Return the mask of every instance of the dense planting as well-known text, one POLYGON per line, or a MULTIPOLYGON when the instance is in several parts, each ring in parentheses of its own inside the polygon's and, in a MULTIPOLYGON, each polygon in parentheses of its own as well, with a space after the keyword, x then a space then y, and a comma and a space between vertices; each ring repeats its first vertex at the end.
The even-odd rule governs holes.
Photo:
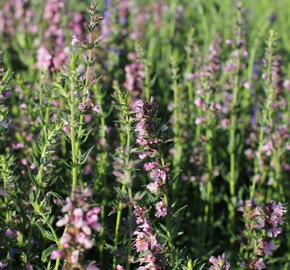
POLYGON ((110 0, 95 2, 71 0, 0 0, 0 258, 0 269, 93 270, 147 270, 187 270, 290 269, 290 251, 288 202, 290 197, 290 140, 289 126, 290 74, 289 1, 206 0, 110 0))

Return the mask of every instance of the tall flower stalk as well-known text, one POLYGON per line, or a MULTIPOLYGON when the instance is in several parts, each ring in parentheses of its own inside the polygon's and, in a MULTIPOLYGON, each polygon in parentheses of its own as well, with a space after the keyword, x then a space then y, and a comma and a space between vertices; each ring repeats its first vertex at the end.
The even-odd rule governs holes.
MULTIPOLYGON (((132 226, 132 214, 133 216, 132 195, 133 176, 132 174, 134 170, 135 162, 131 160, 132 152, 132 130, 133 118, 130 110, 129 99, 128 94, 123 94, 119 88, 115 85, 116 99, 118 103, 119 115, 120 146, 117 150, 113 165, 114 167, 114 174, 117 180, 122 186, 121 191, 127 198, 129 202, 128 209, 128 226, 129 226, 127 243, 126 256, 126 270, 130 270, 131 258, 132 226)), ((114 249, 115 253, 113 259, 113 269, 116 269, 117 265, 117 259, 116 252, 118 248, 119 242, 119 236, 122 214, 123 210, 125 207, 124 203, 120 200, 117 207, 117 213, 115 229, 114 244, 114 249)))
POLYGON ((163 204, 162 210, 158 206, 160 205, 156 203, 156 216, 167 216, 168 200, 168 196, 166 187, 168 183, 169 175, 169 171, 168 164, 165 163, 162 151, 161 150, 164 142, 163 139, 158 133, 163 131, 158 130, 157 107, 152 97, 150 103, 145 102, 141 100, 136 101, 134 105, 134 110, 136 117, 137 124, 136 125, 135 130, 137 133, 137 138, 136 142, 140 147, 142 149, 139 155, 139 159, 143 159, 149 156, 152 161, 144 164, 144 170, 148 172, 148 175, 151 180, 151 182, 147 185, 147 189, 153 194, 161 199, 159 203, 163 204))
POLYGON ((244 205, 241 208, 245 223, 245 230, 242 237, 241 255, 245 254, 242 263, 247 269, 252 269, 257 270, 266 269, 266 266, 264 262, 264 257, 267 255, 273 255, 273 253, 277 248, 275 241, 282 232, 283 231, 282 227, 285 223, 285 215, 287 211, 281 203, 276 203, 275 201, 271 201, 260 206, 253 201, 246 201, 244 205))
POLYGON ((100 25, 101 21, 100 12, 95 4, 92 3, 88 9, 89 20, 87 28, 89 35, 89 41, 83 40, 74 34, 72 41, 73 46, 82 48, 84 50, 88 50, 88 56, 84 52, 84 62, 86 66, 86 69, 84 77, 78 72, 78 54, 76 53, 72 54, 69 66, 69 75, 68 86, 70 90, 69 104, 70 112, 69 130, 71 143, 72 165, 72 185, 71 196, 74 197, 74 190, 77 184, 81 184, 81 180, 79 174, 80 166, 82 163, 81 159, 87 156, 88 153, 82 153, 81 145, 87 136, 87 133, 84 127, 84 122, 85 112, 92 111, 99 112, 99 106, 94 104, 90 96, 91 92, 90 91, 95 82, 91 78, 91 69, 97 59, 93 56, 94 48, 99 44, 100 38, 95 37, 96 30, 100 25))
POLYGON ((261 112, 258 143, 258 147, 254 163, 254 176, 252 180, 252 184, 250 190, 250 199, 253 200, 255 193, 259 174, 261 179, 265 179, 267 173, 265 167, 261 172, 261 163, 263 148, 263 146, 265 150, 266 141, 265 143, 265 136, 266 128, 268 127, 272 133, 273 123, 273 117, 274 111, 273 106, 275 95, 275 90, 273 84, 272 67, 273 69, 273 60, 275 48, 275 42, 276 40, 275 33, 272 29, 269 34, 269 39, 268 37, 265 59, 266 60, 265 81, 265 89, 267 97, 265 106, 262 108, 261 112))
POLYGON ((150 161, 144 164, 143 169, 147 172, 150 182, 146 187, 153 197, 155 202, 155 217, 165 221, 165 226, 161 227, 165 234, 163 236, 166 240, 166 248, 168 252, 169 265, 174 268, 178 264, 178 260, 177 256, 178 252, 172 240, 178 236, 178 230, 174 223, 177 218, 180 218, 181 208, 178 214, 174 213, 171 200, 169 195, 173 184, 172 181, 169 164, 165 161, 164 152, 165 140, 163 132, 168 128, 164 124, 161 128, 157 114, 157 105, 152 97, 149 104, 142 100, 137 100, 134 106, 135 119, 137 123, 135 129, 137 136, 136 142, 139 146, 140 150, 139 155, 140 160, 149 159, 150 161))
MULTIPOLYGON (((239 105, 240 89, 240 76, 242 55, 244 47, 243 32, 242 26, 243 22, 242 17, 242 4, 239 0, 237 3, 237 14, 236 39, 236 55, 234 61, 235 69, 234 67, 233 84, 233 93, 231 105, 231 112, 232 110, 230 121, 230 125, 229 129, 230 129, 228 150, 230 157, 230 173, 229 178, 230 194, 232 198, 236 195, 235 187, 237 180, 238 175, 237 168, 237 162, 236 149, 238 144, 237 141, 237 123, 238 117, 237 106, 239 105)), ((231 211, 231 215, 234 215, 234 211, 235 210, 231 211)))

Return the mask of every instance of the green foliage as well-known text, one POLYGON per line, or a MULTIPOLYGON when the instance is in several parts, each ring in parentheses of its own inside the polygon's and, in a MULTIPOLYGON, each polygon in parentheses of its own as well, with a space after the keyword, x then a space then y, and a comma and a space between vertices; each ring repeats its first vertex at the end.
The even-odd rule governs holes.
MULTIPOLYGON (((289 1, 215 0, 153 0, 71 1, 34 0, 20 1, 0 1, 0 49, 5 53, 0 53, 0 263, 7 264, 6 269, 31 269, 62 269, 64 259, 51 260, 51 252, 63 248, 61 241, 64 232, 56 226, 57 219, 63 215, 61 209, 67 196, 73 198, 77 186, 92 187, 94 204, 101 206, 100 220, 102 231, 92 235, 95 245, 81 256, 84 266, 96 261, 100 269, 116 269, 119 263, 127 270, 135 269, 142 264, 138 261, 145 254, 136 250, 136 231, 138 226, 134 216, 134 205, 146 207, 152 231, 162 248, 163 269, 203 270, 209 267, 208 258, 224 253, 231 254, 232 269, 241 269, 241 263, 249 255, 242 244, 245 225, 239 209, 245 200, 255 200, 258 205, 273 200, 280 201, 287 205, 290 197, 289 172, 290 66, 289 1), (152 96, 157 106, 148 128, 155 139, 163 141, 153 150, 155 161, 150 157, 140 158, 148 149, 137 144, 136 101, 140 98, 150 104, 152 96), (153 195, 146 187, 157 176, 143 168, 145 163, 157 161, 169 170, 163 191, 153 195), (169 212, 166 217, 156 218, 155 205, 163 199, 169 212), (56 5, 52 11, 48 12, 50 2, 56 5)), ((288 224, 284 233, 275 242, 277 249, 272 256, 264 256, 267 269, 289 269, 290 244, 288 224)), ((257 239, 260 235, 255 230, 249 238, 257 239)), ((289 224, 289 213, 285 217, 289 224)))

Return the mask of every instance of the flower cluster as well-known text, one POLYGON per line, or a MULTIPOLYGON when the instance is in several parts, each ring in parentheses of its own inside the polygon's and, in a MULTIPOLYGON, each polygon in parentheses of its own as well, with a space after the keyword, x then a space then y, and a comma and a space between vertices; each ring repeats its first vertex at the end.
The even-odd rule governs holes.
POLYGON ((102 32, 106 40, 112 39, 118 39, 122 38, 127 37, 134 41, 140 41, 146 34, 147 29, 146 27, 150 22, 150 21, 154 22, 154 30, 160 29, 165 14, 168 10, 167 0, 154 1, 152 4, 145 6, 136 5, 134 1, 128 0, 121 0, 113 5, 111 0, 105 0, 106 10, 104 14, 104 20, 102 26, 102 32))
POLYGON ((129 0, 121 0, 116 3, 115 2, 113 6, 112 0, 107 0, 105 1, 106 11, 104 12, 104 16, 101 27, 101 31, 104 38, 104 41, 107 42, 116 39, 122 38, 128 34, 127 26, 129 19, 128 21, 129 15, 129 10, 131 6, 131 1, 129 0))
MULTIPOLYGON (((146 27, 152 20, 153 30, 157 33, 161 26, 164 16, 168 10, 168 6, 167 1, 159 0, 161 1, 156 1, 146 6, 142 6, 132 2, 132 6, 130 10, 132 14, 131 19, 132 17, 132 28, 129 34, 130 39, 135 41, 139 41, 143 39, 146 35, 147 27, 146 27)), ((178 14, 178 7, 177 12, 178 14)))
POLYGON ((126 149, 118 148, 116 150, 116 157, 114 158, 113 165, 114 170, 113 173, 116 177, 116 180, 120 183, 127 185, 133 184, 132 183, 132 178, 131 173, 136 165, 136 161, 127 160, 127 156, 129 155, 128 151, 126 149))
POLYGON ((11 96, 11 92, 9 88, 10 75, 9 73, 3 65, 2 54, 3 54, 0 50, 0 128, 6 128, 8 127, 7 118, 8 110, 4 103, 5 103, 6 98, 10 97, 11 96))
MULTIPOLYGON (((156 131, 157 127, 157 119, 156 115, 157 111, 157 107, 152 98, 149 104, 141 100, 137 100, 134 105, 134 110, 136 118, 137 123, 135 129, 137 133, 137 138, 136 142, 139 144, 143 151, 139 155, 140 159, 144 159, 145 157, 149 157, 154 160, 145 164, 144 165, 144 170, 148 173, 151 183, 147 185, 148 190, 154 195, 158 195, 163 193, 167 179, 169 179, 169 165, 164 163, 161 158, 162 154, 160 153, 159 146, 164 142, 158 135, 156 131)), ((162 200, 156 204, 156 211, 155 215, 158 217, 165 217, 167 214, 167 204, 162 200)))
POLYGON ((245 220, 246 231, 243 236, 243 238, 245 249, 251 250, 253 254, 252 258, 250 260, 246 260, 244 264, 255 270, 265 269, 266 267, 263 261, 263 256, 268 255, 272 255, 277 248, 273 240, 279 236, 282 232, 282 226, 285 222, 284 216, 287 211, 281 203, 277 203, 273 201, 266 203, 262 206, 258 206, 255 202, 251 201, 246 201, 244 205, 241 209, 243 212, 243 216, 245 220))
POLYGON ((72 199, 68 198, 67 197, 65 206, 62 208, 62 212, 66 214, 55 225, 59 227, 65 226, 66 228, 60 240, 60 249, 52 252, 51 258, 56 260, 59 256, 65 258, 65 269, 79 269, 81 264, 80 261, 83 251, 93 248, 92 231, 101 231, 101 227, 98 215, 101 212, 100 207, 96 206, 92 208, 90 206, 91 202, 92 192, 88 187, 82 191, 76 191, 72 199))
POLYGON ((61 11, 65 8, 64 0, 48 0, 45 6, 44 11, 44 19, 46 20, 47 26, 44 32, 44 44, 38 49, 37 56, 37 68, 42 69, 53 71, 60 69, 67 59, 68 52, 68 48, 66 45, 65 36, 63 31, 61 27, 61 11))
POLYGON ((153 232, 149 222, 147 218, 146 219, 147 209, 136 205, 134 207, 134 214, 136 218, 136 222, 139 228, 133 233, 136 235, 135 246, 136 250, 142 254, 142 257, 138 260, 143 266, 139 267, 138 270, 144 270, 149 269, 160 270, 164 269, 163 265, 162 252, 162 247, 158 244, 156 236, 153 232))
POLYGON ((227 260, 227 256, 224 252, 223 254, 218 256, 217 258, 213 256, 210 257, 209 262, 213 265, 208 269, 211 270, 231 270, 231 265, 229 261, 227 260))
POLYGON ((207 78, 213 79, 217 77, 218 73, 222 68, 220 59, 221 51, 221 40, 220 38, 216 38, 209 47, 208 52, 208 56, 205 61, 205 62, 201 67, 197 67, 197 71, 195 73, 191 73, 187 74, 187 78, 190 80, 194 80, 198 79, 207 78))
POLYGON ((131 53, 128 55, 129 61, 130 59, 132 63, 129 64, 125 66, 126 78, 126 82, 125 80, 124 87, 130 92, 131 92, 133 96, 138 96, 139 98, 142 93, 144 87, 143 84, 145 78, 144 65, 145 64, 141 63, 139 58, 138 53, 131 53))
POLYGON ((133 108, 136 118, 137 123, 135 129, 137 133, 137 144, 143 147, 148 152, 144 152, 145 156, 152 156, 156 155, 157 147, 162 141, 161 139, 157 138, 154 133, 154 129, 157 129, 156 122, 157 107, 152 97, 150 103, 145 102, 142 100, 138 100, 133 104, 133 108))
POLYGON ((8 0, 2 5, 0 12, 0 34, 3 33, 11 38, 14 37, 17 32, 25 33, 27 32, 33 34, 37 32, 38 28, 36 24, 34 19, 35 15, 35 11, 31 7, 30 1, 26 0, 8 0))
MULTIPOLYGON (((246 141, 247 147, 244 153, 248 160, 253 161, 259 157, 258 164, 257 162, 258 170, 254 175, 252 179, 258 182, 260 182, 265 179, 268 175, 264 175, 262 178, 262 172, 270 170, 274 170, 275 166, 275 155, 277 152, 281 152, 281 154, 287 153, 290 149, 289 144, 286 143, 289 141, 290 134, 288 130, 285 125, 281 125, 277 126, 274 130, 267 126, 264 129, 266 134, 264 137, 263 143, 260 148, 257 146, 257 142, 259 139, 259 131, 257 130, 257 126, 252 125, 252 132, 250 132, 248 137, 246 141)), ((281 169, 286 171, 289 170, 289 163, 287 158, 280 158, 279 162, 281 169)), ((267 183, 267 185, 272 185, 276 182, 273 178, 270 178, 267 183)), ((253 167, 249 165, 247 169, 249 173, 253 171, 253 167)))

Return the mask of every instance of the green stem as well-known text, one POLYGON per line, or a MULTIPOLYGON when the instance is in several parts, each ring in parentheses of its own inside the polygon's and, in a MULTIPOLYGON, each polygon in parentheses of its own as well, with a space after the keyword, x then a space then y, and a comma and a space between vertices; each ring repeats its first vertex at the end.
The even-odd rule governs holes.
POLYGON ((70 138, 71 142, 72 162, 72 183, 71 196, 73 199, 75 190, 77 183, 77 176, 78 172, 77 159, 77 147, 75 129, 76 125, 75 120, 75 102, 74 93, 74 89, 72 86, 71 91, 70 110, 70 138))
POLYGON ((146 59, 145 66, 145 97, 147 102, 150 102, 150 70, 148 62, 150 60, 146 59))
MULTIPOLYGON (((41 214, 42 218, 43 216, 44 222, 49 228, 54 238, 54 240, 58 247, 59 247, 59 239, 56 233, 56 232, 50 223, 46 216, 42 211, 41 214)), ((56 261, 55 265, 54 270, 58 270, 60 262, 60 258, 57 258, 56 261)))
MULTIPOLYGON (((255 159, 254 174, 255 175, 253 176, 257 176, 260 170, 259 167, 259 162, 261 158, 262 147, 264 139, 264 125, 263 123, 261 129, 260 127, 259 142, 257 155, 255 159)), ((250 190, 250 200, 253 200, 256 188, 257 179, 254 177, 252 184, 250 190)), ((263 121, 261 122, 265 123, 266 119, 265 120, 266 114, 263 114, 263 121)))
POLYGON ((237 167, 236 166, 236 147, 237 147, 236 143, 236 139, 237 119, 236 108, 238 101, 238 90, 239 92, 238 83, 238 73, 236 76, 235 83, 233 99, 232 104, 231 127, 230 125, 230 141, 229 145, 230 163, 230 193, 231 197, 235 197, 235 192, 236 176, 237 178, 236 171, 237 167))
MULTIPOLYGON (((211 212, 212 206, 212 200, 213 186, 212 182, 213 178, 213 159, 212 146, 209 144, 208 143, 206 147, 207 153, 207 163, 208 171, 207 188, 207 203, 205 209, 205 216, 209 222, 210 219, 211 212)), ((205 133, 208 133, 208 129, 207 132, 205 133)))
MULTIPOLYGON (((120 201, 118 205, 118 208, 116 222, 115 229, 114 246, 114 253, 115 251, 113 258, 113 268, 111 269, 115 270, 116 269, 117 259, 116 252, 118 248, 119 234, 120 225, 121 221, 122 213, 122 209, 123 203, 120 201)), ((122 194, 125 190, 125 186, 123 183, 122 188, 122 194)))
MULTIPOLYGON (((85 100, 87 96, 89 93, 89 80, 91 69, 92 60, 93 56, 93 50, 91 47, 89 50, 88 63, 86 71, 85 86, 82 95, 82 103, 85 103, 85 100)), ((76 138, 77 138, 76 143, 75 152, 76 150, 76 155, 78 156, 81 154, 80 141, 82 135, 83 129, 84 119, 84 115, 85 114, 81 113, 79 122, 77 135, 76 138)), ((89 44, 91 45, 93 41, 93 35, 91 31, 89 34, 89 44)))
MULTIPOLYGON (((164 202, 168 210, 168 214, 165 219, 166 226, 168 230, 167 231, 167 237, 168 244, 172 252, 174 249, 174 247, 172 239, 172 217, 170 209, 170 204, 169 191, 166 178, 165 177, 164 184, 166 190, 163 194, 164 198, 164 202)), ((164 167, 165 165, 165 161, 160 151, 160 153, 161 159, 160 157, 161 162, 161 166, 164 167)))

